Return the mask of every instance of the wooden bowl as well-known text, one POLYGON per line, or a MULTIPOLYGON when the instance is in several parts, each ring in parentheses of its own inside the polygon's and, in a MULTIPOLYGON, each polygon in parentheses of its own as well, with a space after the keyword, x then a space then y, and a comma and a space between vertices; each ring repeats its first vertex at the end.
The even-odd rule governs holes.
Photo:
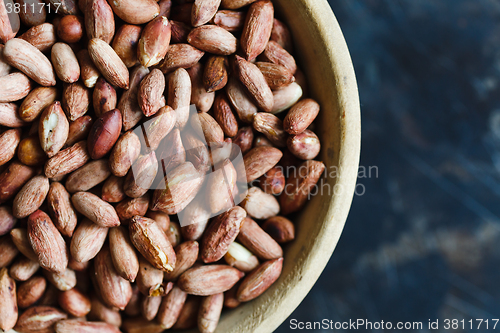
POLYGON ((330 188, 323 187, 323 194, 313 197, 296 219, 296 240, 285 246, 284 265, 281 277, 271 288, 258 298, 235 309, 224 313, 217 328, 217 332, 233 332, 237 333, 250 332, 271 332, 279 326, 300 303, 315 283, 332 255, 341 233, 351 205, 357 177, 360 148, 360 110, 356 79, 348 49, 337 21, 329 5, 326 0, 274 0, 276 16, 288 24, 294 38, 294 48, 299 66, 307 76, 310 96, 320 102, 321 108, 316 125, 316 131, 322 142, 322 151, 318 158, 326 164, 328 173, 327 184, 330 188))

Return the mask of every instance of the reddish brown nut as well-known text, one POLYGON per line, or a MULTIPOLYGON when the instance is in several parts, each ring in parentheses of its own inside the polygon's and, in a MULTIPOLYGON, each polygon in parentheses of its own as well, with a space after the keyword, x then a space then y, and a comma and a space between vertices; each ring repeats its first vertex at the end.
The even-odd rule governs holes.
POLYGON ((10 231, 10 235, 13 242, 19 251, 27 258, 32 261, 37 261, 37 257, 30 244, 27 233, 27 229, 23 228, 15 228, 10 231))
POLYGON ((312 160, 307 160, 298 167, 298 172, 293 173, 288 179, 285 187, 285 191, 281 194, 279 199, 281 207, 282 214, 285 215, 299 210, 303 207, 310 197, 311 191, 316 185, 325 169, 325 165, 321 162, 312 160))
MULTIPOLYGON (((124 311, 132 296, 132 288, 130 282, 122 278, 117 272, 114 267, 110 252, 109 247, 105 245, 98 254, 94 260, 95 279, 94 286, 99 293, 102 299, 108 306, 117 308, 124 311)), ((75 331, 67 331, 71 333, 75 331)))
POLYGON ((12 239, 9 235, 4 235, 6 236, 0 237, 0 268, 6 267, 9 265, 19 252, 18 248, 17 248, 12 239))
POLYGON ((0 166, 8 162, 15 156, 17 148, 21 140, 21 129, 10 129, 0 134, 0 166))
POLYGON ((211 263, 220 260, 227 252, 231 244, 236 238, 240 230, 241 225, 246 216, 245 210, 238 206, 235 206, 224 213, 216 217, 212 223, 208 226, 201 243, 200 256, 204 263, 211 263))
POLYGON ((94 111, 97 117, 101 117, 103 114, 116 108, 117 100, 117 94, 115 88, 110 84, 103 78, 99 78, 93 91, 93 103, 94 111))
POLYGON ((165 88, 165 76, 160 70, 155 68, 151 70, 151 71, 141 82, 138 93, 138 102, 145 116, 149 117, 155 114, 160 109, 161 105, 161 101, 165 88))
POLYGON ((251 5, 247 13, 241 40, 241 46, 246 56, 246 59, 250 61, 254 59, 263 52, 270 38, 273 26, 274 8, 271 1, 264 0, 255 2, 251 5))
POLYGON ((71 199, 75 209, 91 220, 96 224, 102 227, 112 227, 120 225, 120 221, 114 207, 110 204, 102 200, 96 195, 89 192, 78 192, 74 194, 71 199))
POLYGON ((219 10, 211 21, 215 24, 231 32, 234 32, 242 30, 244 25, 245 19, 245 12, 240 11, 224 10, 219 10))
POLYGON ((160 9, 159 16, 164 16, 168 18, 170 17, 171 10, 173 3, 172 5, 172 0, 160 0, 158 3, 160 9))
POLYGON ((28 216, 36 211, 42 204, 45 199, 49 189, 49 181, 44 175, 40 175, 32 178, 27 182, 17 194, 14 199, 13 206, 13 214, 18 218, 23 218, 28 216))
POLYGON ((225 135, 229 137, 233 137, 237 135, 238 131, 238 123, 236 118, 227 99, 227 97, 223 94, 219 94, 216 98, 214 104, 214 117, 223 130, 225 135))
POLYGON ((183 291, 176 285, 166 297, 164 297, 158 313, 157 320, 162 325, 161 329, 168 329, 172 327, 175 323, 180 315, 183 306, 185 302, 188 294, 183 291))
POLYGON ((213 143, 222 143, 224 140, 224 133, 222 129, 213 117, 207 113, 201 113, 196 117, 191 117, 191 124, 193 128, 199 129, 198 125, 201 126, 202 132, 200 137, 205 139, 208 144, 213 143))
POLYGON ((311 99, 304 99, 295 104, 290 110, 286 116, 283 122, 283 126, 286 132, 290 134, 299 134, 306 130, 311 124, 317 116, 320 110, 320 107, 318 103, 311 99))
POLYGON ((143 116, 142 110, 138 104, 138 99, 137 95, 140 83, 145 76, 149 73, 149 69, 142 66, 136 66, 131 70, 130 75, 130 87, 128 90, 124 91, 118 103, 117 108, 122 112, 123 126, 124 132, 129 130, 136 126, 143 116))
POLYGON ((13 197, 22 188, 25 183, 35 175, 35 170, 17 161, 13 161, 8 167, 0 176, 0 203, 2 203, 13 197))
POLYGON ((76 273, 70 269, 66 269, 62 274, 58 274, 44 270, 43 273, 48 281, 57 288, 55 289, 49 287, 46 293, 42 299, 40 303, 43 304, 55 304, 56 300, 56 296, 57 290, 63 291, 73 289, 76 285, 76 273))
POLYGON ((242 154, 244 154, 248 152, 252 147, 252 145, 254 137, 253 131, 251 127, 247 126, 248 127, 242 127, 238 132, 233 140, 233 144, 237 145, 240 147, 242 154))
POLYGON ((271 40, 275 41, 276 42, 282 47, 289 52, 292 52, 293 48, 293 43, 291 34, 287 26, 282 22, 275 18, 274 21, 271 36, 271 40))
POLYGON ((80 67, 76 56, 69 44, 59 42, 54 44, 51 50, 51 60, 58 78, 62 81, 67 83, 71 83, 75 82, 79 79, 80 75, 80 67))
POLYGON ((227 265, 204 265, 191 268, 181 275, 177 283, 180 289, 188 293, 189 294, 201 296, 207 296, 227 291, 237 283, 244 275, 244 273, 234 268, 227 265))
POLYGON ((309 160, 313 159, 318 155, 321 148, 320 141, 316 134, 310 130, 306 130, 299 134, 290 136, 287 141, 287 146, 290 151, 297 157, 303 160, 309 160))
POLYGON ((262 264, 245 278, 238 289, 237 296, 238 301, 242 302, 246 302, 256 298, 266 291, 279 277, 281 274, 283 263, 283 258, 273 259, 262 264))
POLYGON ((58 90, 54 87, 37 87, 30 92, 23 101, 19 109, 19 115, 22 120, 29 122, 35 120, 47 106, 54 102, 58 94, 58 90))
POLYGON ((34 46, 43 53, 49 51, 53 44, 56 43, 56 33, 54 25, 50 23, 44 23, 39 25, 34 26, 29 29, 18 38, 20 38, 25 40, 34 46))
MULTIPOLYGON (((147 147, 152 150, 157 150, 157 149, 162 141, 170 132, 176 124, 177 113, 169 106, 167 105, 162 107, 161 107, 154 117, 149 120, 143 124, 143 135, 144 142, 147 147)), ((170 145, 176 143, 176 142, 165 141, 165 145, 170 145)))
POLYGON ((176 257, 176 266, 173 271, 164 273, 164 275, 166 280, 171 281, 175 281, 183 273, 194 265, 198 257, 199 250, 199 246, 198 242, 192 240, 182 243, 175 247, 176 257))
POLYGON ((156 1, 152 0, 117 0, 110 2, 115 14, 123 20, 128 23, 133 24, 144 24, 148 22, 157 17, 160 12, 160 8, 156 1))
POLYGON ((141 64, 145 67, 150 67, 159 63, 165 56, 169 48, 171 33, 171 28, 168 19, 162 15, 149 22, 143 30, 138 45, 138 57, 141 64))
POLYGON ((16 284, 14 280, 10 277, 8 273, 8 269, 4 267, 0 271, 0 298, 3 302, 0 302, 0 311, 2 315, 0 318, 0 329, 4 330, 5 332, 8 331, 14 327, 18 318, 18 313, 16 293, 16 284))
POLYGON ((224 302, 224 293, 220 293, 214 295, 203 298, 201 302, 200 308, 198 314, 198 328, 201 333, 213 333, 217 327, 222 310, 224 302))
POLYGON ((120 227, 115 227, 110 229, 109 236, 109 240, 111 255, 115 268, 120 276, 132 282, 134 282, 139 270, 139 261, 133 245, 130 240, 127 229, 120 227))
POLYGON ((271 147, 267 147, 258 147, 254 148, 244 155, 244 159, 245 169, 247 178, 247 182, 251 182, 261 176, 275 166, 279 161, 282 158, 283 154, 279 149, 271 147))
POLYGON ((123 190, 123 186, 124 178, 113 175, 107 179, 103 185, 102 190, 101 198, 105 201, 112 203, 119 202, 126 198, 126 196, 123 190))
POLYGON ((192 83, 189 75, 186 70, 182 68, 178 68, 169 76, 168 85, 167 103, 176 113, 176 123, 179 128, 183 129, 189 119, 190 104, 192 83))
POLYGON ((265 173, 260 179, 260 186, 263 191, 269 194, 276 195, 280 194, 284 190, 285 184, 285 178, 282 167, 274 167, 265 173))
POLYGON ((213 25, 205 25, 193 29, 188 36, 188 43, 203 51, 219 55, 229 55, 236 52, 238 44, 236 37, 226 30, 220 27, 213 25))
POLYGON ((39 300, 42 296, 45 291, 47 283, 46 284, 46 279, 40 276, 34 276, 19 285, 17 292, 17 301, 19 308, 28 308, 39 300))
POLYGON ((274 100, 273 93, 268 85, 264 76, 257 66, 236 55, 236 68, 238 76, 241 81, 255 101, 260 109, 269 112, 273 110, 274 100))
POLYGON ((70 249, 72 257, 76 263, 83 263, 87 262, 95 257, 101 249, 107 237, 109 228, 99 226, 88 219, 83 219, 77 227, 71 240, 70 249))
POLYGON ((68 84, 64 84, 61 104, 67 116, 70 121, 74 121, 85 114, 88 110, 90 103, 90 97, 91 99, 90 90, 81 82, 79 81, 74 83, 68 84))
POLYGON ((283 251, 280 245, 268 234, 251 218, 247 217, 243 223, 239 234, 238 235, 238 241, 259 258, 265 260, 269 260, 279 258, 283 256, 283 251))
POLYGON ((91 310, 88 315, 88 319, 91 320, 102 321, 120 328, 122 322, 120 314, 117 310, 109 308, 104 304, 102 302, 99 298, 94 295, 91 295, 91 310))
POLYGON ((264 136, 263 135, 259 135, 255 138, 254 143, 254 147, 260 147, 264 146, 269 147, 275 147, 275 145, 268 139, 264 136))
POLYGON ((48 178, 54 178, 61 177, 77 169, 85 164, 90 158, 87 151, 87 146, 86 141, 80 141, 69 147, 61 151, 51 158, 46 162, 44 170, 45 174, 48 178))
POLYGON ((241 302, 237 301, 236 294, 239 287, 240 283, 238 283, 229 290, 224 293, 224 306, 230 309, 231 309, 235 308, 239 306, 241 302))
POLYGON ((187 44, 180 43, 182 44, 175 44, 171 45, 164 59, 161 63, 159 67, 163 73, 168 73, 174 71, 179 68, 189 68, 195 65, 202 57, 206 53, 199 49, 187 44))
POLYGON ((226 63, 227 59, 223 56, 212 56, 206 61, 203 79, 205 89, 209 92, 213 92, 224 88, 227 83, 228 79, 228 73, 226 67, 226 63))
POLYGON ((148 210, 149 204, 149 196, 147 193, 143 196, 138 198, 128 198, 120 202, 115 208, 117 213, 119 217, 122 222, 126 222, 130 219, 137 215, 138 216, 144 216, 148 210))
POLYGON ((168 214, 161 212, 157 212, 149 210, 148 211, 145 216, 156 221, 160 227, 166 233, 169 228, 170 222, 170 218, 168 214))
POLYGON ((196 0, 192 6, 191 19, 191 24, 195 27, 203 25, 209 22, 213 17, 217 11, 222 0, 196 0))
POLYGON ((69 314, 75 317, 82 317, 86 315, 90 312, 91 306, 91 301, 86 295, 76 288, 61 292, 58 298, 59 304, 63 310, 64 310, 69 314))
POLYGON ((254 117, 253 126, 255 130, 265 135, 267 139, 271 141, 275 146, 280 147, 286 147, 287 133, 283 129, 283 122, 276 116, 270 113, 264 112, 258 112, 254 117))
POLYGON ((32 84, 28 76, 22 73, 18 72, 14 72, 0 77, 0 86, 4 87, 0 92, 0 102, 12 102, 20 100, 27 96, 32 88, 32 84))
POLYGON ((294 57, 289 53, 275 41, 272 40, 268 42, 262 55, 262 60, 269 61, 273 63, 281 65, 285 67, 294 75, 297 70, 297 66, 294 57))
POLYGON ((120 331, 116 326, 103 322, 95 322, 85 321, 77 319, 71 319, 67 320, 61 320, 55 324, 55 332, 88 332, 111 333, 119 333, 120 331))
POLYGON ((108 164, 108 160, 104 159, 99 160, 95 160, 88 163, 72 173, 66 180, 65 185, 66 189, 71 193, 74 193, 80 191, 87 191, 93 188, 99 184, 105 181, 111 174, 108 164))
POLYGON ((94 64, 89 54, 88 50, 82 49, 77 53, 77 57, 80 65, 81 71, 81 79, 84 84, 87 88, 91 88, 95 86, 98 78, 101 74, 94 64))
POLYGON ((47 200, 49 212, 58 230, 65 236, 71 237, 77 224, 77 218, 76 213, 71 203, 70 195, 64 186, 58 182, 52 182, 50 185, 49 191, 47 195, 47 200))
POLYGON ((19 29, 20 25, 20 21, 19 14, 13 11, 14 7, 14 3, 12 0, 8 0, 0 4, 0 39, 2 43, 6 43, 10 39, 15 37, 19 29), (12 8, 9 13, 8 7, 12 8))
POLYGON ((88 139, 88 149, 91 159, 99 159, 105 156, 113 147, 115 143, 119 138, 122 126, 122 118, 119 109, 115 109, 106 113, 94 122, 90 131, 88 139))
POLYGON ((47 160, 47 156, 41 146, 40 141, 38 135, 33 135, 24 139, 20 142, 18 147, 17 154, 19 161, 24 164, 30 166, 35 166, 43 164, 47 160))
POLYGON ((257 0, 222 0, 221 6, 222 8, 231 9, 238 9, 248 5, 256 1, 257 0))
POLYGON ((37 256, 40 266, 46 270, 56 273, 61 273, 66 270, 68 263, 68 252, 65 241, 60 233, 54 225, 48 215, 39 209, 28 217, 28 235, 29 241, 33 250, 37 256))
POLYGON ((112 46, 116 53, 121 59, 128 68, 135 66, 138 62, 137 51, 137 45, 141 35, 142 29, 140 26, 125 24, 118 29, 112 42, 112 46))
POLYGON ((141 143, 139 138, 133 131, 129 131, 124 134, 120 136, 112 150, 109 158, 109 162, 110 168, 113 174, 118 177, 124 177, 127 173, 132 165, 136 160, 139 156, 141 148, 141 143))
POLYGON ((67 314, 60 310, 54 307, 50 306, 44 306, 38 305, 28 309, 20 316, 16 325, 15 330, 19 332, 48 332, 53 331, 53 326, 59 321, 63 320, 67 318, 67 314))
POLYGON ((262 226, 263 230, 265 231, 274 239, 279 243, 285 243, 291 241, 295 238, 295 228, 293 223, 288 219, 284 217, 280 216, 276 216, 266 220, 262 226))
POLYGON ((66 15, 62 17, 60 22, 57 28, 57 34, 61 40, 67 43, 77 43, 81 38, 83 34, 83 21, 81 17, 73 15, 66 15))
POLYGON ((44 2, 40 0, 20 0, 16 2, 19 3, 21 9, 19 12, 19 16, 23 24, 30 27, 35 26, 41 24, 45 22, 47 13, 44 2))
POLYGON ((87 5, 85 9, 85 30, 86 30, 88 39, 98 38, 109 44, 114 36, 115 28, 115 24, 113 12, 111 8, 106 0, 87 0, 87 5))
POLYGON ((171 244, 165 234, 154 220, 144 217, 136 216, 131 221, 129 225, 129 229, 131 241, 140 253, 156 268, 165 271, 172 271, 176 263, 176 256, 171 244))
POLYGON ((6 206, 2 206, 1 208, 0 206, 0 236, 4 235, 10 232, 15 225, 17 221, 17 220, 12 214, 12 210, 11 208, 6 206))
POLYGON ((194 104, 199 112, 207 112, 211 109, 214 102, 215 92, 207 92, 204 86, 203 81, 203 64, 197 63, 192 67, 187 70, 190 77, 192 83, 191 104, 194 104))
POLYGON ((129 73, 127 68, 123 62, 110 45, 109 45, 104 41, 98 38, 94 38, 89 41, 88 50, 90 57, 103 76, 112 84, 124 89, 129 89, 129 73))
POLYGON ((142 305, 141 310, 143 317, 148 320, 151 321, 155 318, 157 314, 162 301, 162 297, 160 296, 153 296, 151 297, 144 297, 142 301, 142 305))
POLYGON ((204 180, 203 174, 196 170, 192 163, 189 162, 185 162, 167 174, 165 181, 166 184, 165 189, 157 189, 154 191, 151 210, 160 210, 168 214, 176 214, 185 208, 195 197, 202 185, 204 180))
POLYGON ((9 270, 9 275, 17 281, 25 281, 32 277, 39 269, 40 265, 37 261, 33 261, 25 257, 21 257, 20 259, 14 262, 11 266, 9 270))
POLYGON ((185 330, 192 329, 196 328, 197 324, 197 317, 200 307, 201 297, 189 296, 188 297, 175 324, 172 327, 173 330, 185 330))
POLYGON ((155 152, 151 151, 150 153, 139 157, 132 166, 127 175, 124 182, 124 193, 130 197, 135 198, 143 196, 150 188, 154 181, 158 170, 158 163, 155 152))
POLYGON ((280 89, 294 82, 295 78, 291 72, 284 66, 268 62, 257 62, 256 64, 263 74, 269 86, 272 90, 280 89))
POLYGON ((163 296, 169 293, 173 286, 172 282, 163 283, 163 279, 164 271, 158 269, 153 266, 146 260, 142 256, 139 259, 139 268, 136 282, 140 292, 144 295, 150 297, 163 296))
POLYGON ((181 231, 180 225, 176 222, 171 221, 168 228, 165 232, 169 240, 173 247, 179 245, 182 240, 181 231))

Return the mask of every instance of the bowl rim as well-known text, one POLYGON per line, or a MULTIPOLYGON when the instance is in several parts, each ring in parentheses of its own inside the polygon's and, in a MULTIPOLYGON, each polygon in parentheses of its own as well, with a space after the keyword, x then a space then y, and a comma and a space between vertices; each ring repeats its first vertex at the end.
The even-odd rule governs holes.
POLYGON ((306 255, 299 258, 285 280, 281 282, 281 286, 273 286, 267 291, 271 296, 263 295, 245 305, 246 309, 235 309, 239 314, 234 314, 239 320, 231 320, 225 324, 221 331, 228 332, 272 332, 289 316, 302 301, 314 285, 328 263, 340 237, 348 215, 354 194, 357 180, 361 145, 361 124, 360 105, 358 91, 354 69, 348 48, 342 32, 331 7, 326 0, 297 0, 296 5, 302 17, 315 18, 306 22, 310 29, 314 29, 321 36, 319 48, 325 52, 329 62, 328 66, 332 69, 336 84, 330 90, 337 96, 339 112, 340 141, 338 155, 338 170, 334 185, 340 185, 344 192, 340 195, 332 196, 324 215, 324 220, 312 245, 304 248, 306 255))
POLYGON ((254 332, 273 331, 287 319, 293 311, 297 308, 313 287, 328 263, 335 249, 346 222, 354 195, 358 174, 361 145, 361 118, 358 88, 353 63, 343 33, 330 5, 327 0, 303 0, 299 2, 309 17, 315 17, 315 27, 323 38, 321 39, 337 81, 335 87, 339 106, 342 113, 340 122, 341 136, 339 155, 339 168, 336 183, 344 189, 345 194, 332 197, 325 218, 322 229, 315 240, 315 245, 310 250, 307 258, 309 262, 308 267, 314 267, 314 269, 305 269, 300 272, 302 275, 300 279, 293 279, 297 284, 282 292, 279 303, 287 305, 277 308, 275 313, 269 321, 263 320, 254 332))

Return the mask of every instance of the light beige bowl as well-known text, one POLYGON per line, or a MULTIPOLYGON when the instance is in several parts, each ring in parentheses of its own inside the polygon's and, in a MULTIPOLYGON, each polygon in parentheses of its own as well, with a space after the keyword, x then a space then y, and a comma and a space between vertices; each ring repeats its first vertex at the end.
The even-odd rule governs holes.
POLYGON ((330 187, 330 192, 327 187, 322 195, 313 197, 296 221, 296 239, 285 247, 284 265, 281 277, 269 290, 256 299, 224 314, 217 328, 217 332, 256 332, 260 333, 271 332, 279 326, 300 303, 315 283, 332 255, 341 233, 351 204, 356 182, 360 149, 360 113, 357 87, 354 70, 344 38, 336 19, 326 0, 273 0, 277 17, 284 19, 293 33, 295 54, 298 59, 299 66, 308 77, 310 95, 320 103, 321 109, 316 126, 316 131, 322 142, 322 151, 319 157, 326 165, 330 174, 337 175, 336 179, 328 177, 327 183, 330 187))

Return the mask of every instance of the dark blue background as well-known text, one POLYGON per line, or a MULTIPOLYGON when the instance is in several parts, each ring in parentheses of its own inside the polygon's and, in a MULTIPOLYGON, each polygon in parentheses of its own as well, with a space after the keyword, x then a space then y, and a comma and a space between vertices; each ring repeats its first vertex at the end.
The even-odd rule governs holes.
MULTIPOLYGON (((485 319, 500 318, 500 218, 500 1, 488 0, 331 0, 331 5, 346 38, 357 75, 362 111, 362 141, 361 166, 378 166, 378 179, 372 171, 372 178, 359 178, 358 183, 366 186, 366 194, 355 198, 341 239, 328 265, 313 289, 301 304, 276 332, 289 332, 292 317, 300 321, 319 321, 325 318, 337 321, 362 318, 373 321, 423 321, 425 328, 429 319, 441 321, 441 329, 433 332, 445 332, 442 323, 443 319, 485 319)), ((484 323, 482 329, 456 331, 473 332, 486 332, 484 323)))

